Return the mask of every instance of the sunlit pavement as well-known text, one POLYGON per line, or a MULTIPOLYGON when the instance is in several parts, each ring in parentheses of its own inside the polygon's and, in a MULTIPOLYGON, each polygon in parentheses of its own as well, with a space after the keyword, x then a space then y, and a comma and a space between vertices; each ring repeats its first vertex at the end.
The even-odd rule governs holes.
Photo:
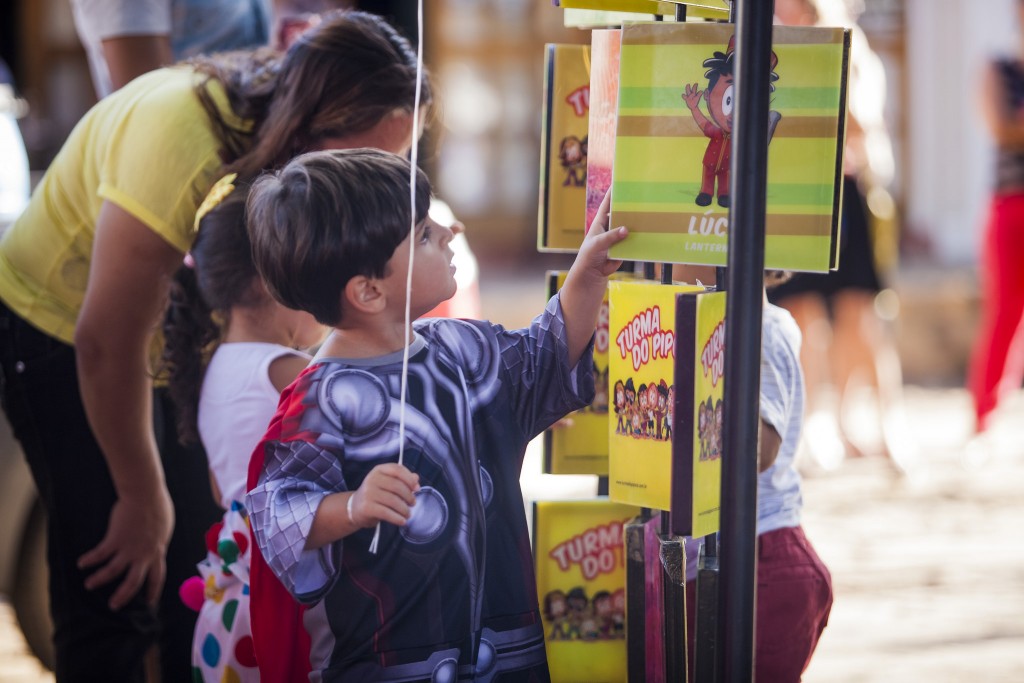
POLYGON ((831 471, 814 473, 805 479, 805 528, 834 577, 835 603, 830 622, 804 680, 808 683, 915 681, 919 682, 1024 681, 1024 535, 1021 531, 1024 478, 1024 394, 1016 393, 1000 412, 986 441, 968 444, 971 425, 969 397, 962 390, 907 389, 908 433, 919 442, 919 460, 906 476, 899 475, 881 458, 846 459, 831 471))

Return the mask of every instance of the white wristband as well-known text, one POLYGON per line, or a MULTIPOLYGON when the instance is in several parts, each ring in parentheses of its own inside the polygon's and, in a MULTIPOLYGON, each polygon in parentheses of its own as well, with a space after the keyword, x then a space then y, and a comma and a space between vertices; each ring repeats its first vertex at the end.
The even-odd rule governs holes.
POLYGON ((356 525, 353 516, 352 509, 354 500, 355 492, 347 499, 346 509, 349 521, 354 525, 356 525))

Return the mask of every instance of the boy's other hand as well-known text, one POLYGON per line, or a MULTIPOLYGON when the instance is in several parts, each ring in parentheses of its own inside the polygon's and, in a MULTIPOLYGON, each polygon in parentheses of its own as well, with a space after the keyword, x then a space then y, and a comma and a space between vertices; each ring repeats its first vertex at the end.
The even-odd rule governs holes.
POLYGON ((401 526, 405 524, 411 513, 411 509, 415 502, 415 494, 419 489, 419 475, 411 471, 403 465, 395 463, 386 463, 373 468, 353 495, 350 513, 352 523, 361 528, 372 527, 379 521, 401 526))

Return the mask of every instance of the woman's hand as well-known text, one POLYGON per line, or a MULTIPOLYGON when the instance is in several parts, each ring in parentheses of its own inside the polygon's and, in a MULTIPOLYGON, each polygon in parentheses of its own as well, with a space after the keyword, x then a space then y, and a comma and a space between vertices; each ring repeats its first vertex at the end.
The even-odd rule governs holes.
POLYGON ((100 544, 80 557, 78 564, 81 569, 100 567, 85 580, 85 588, 92 590, 115 580, 123 575, 122 581, 111 597, 109 603, 110 608, 115 611, 126 605, 137 592, 144 587, 147 601, 152 604, 158 600, 166 575, 166 552, 174 521, 172 501, 164 488, 154 496, 119 499, 112 509, 106 534, 100 544))

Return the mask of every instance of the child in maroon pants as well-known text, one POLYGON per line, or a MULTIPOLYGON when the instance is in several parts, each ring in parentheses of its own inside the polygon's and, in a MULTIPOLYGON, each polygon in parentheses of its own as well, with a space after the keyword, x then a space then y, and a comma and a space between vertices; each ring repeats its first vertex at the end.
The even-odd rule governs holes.
MULTIPOLYGON (((804 385, 799 360, 800 332, 792 317, 783 309, 766 303, 763 318, 760 398, 761 438, 759 461, 757 533, 758 545, 755 664, 755 680, 759 683, 797 683, 808 664, 827 622, 832 604, 832 590, 830 574, 799 526, 802 503, 800 478, 793 464, 803 422, 804 385)), ((688 542, 687 627, 691 673, 694 661, 696 586, 696 542, 688 542)))

